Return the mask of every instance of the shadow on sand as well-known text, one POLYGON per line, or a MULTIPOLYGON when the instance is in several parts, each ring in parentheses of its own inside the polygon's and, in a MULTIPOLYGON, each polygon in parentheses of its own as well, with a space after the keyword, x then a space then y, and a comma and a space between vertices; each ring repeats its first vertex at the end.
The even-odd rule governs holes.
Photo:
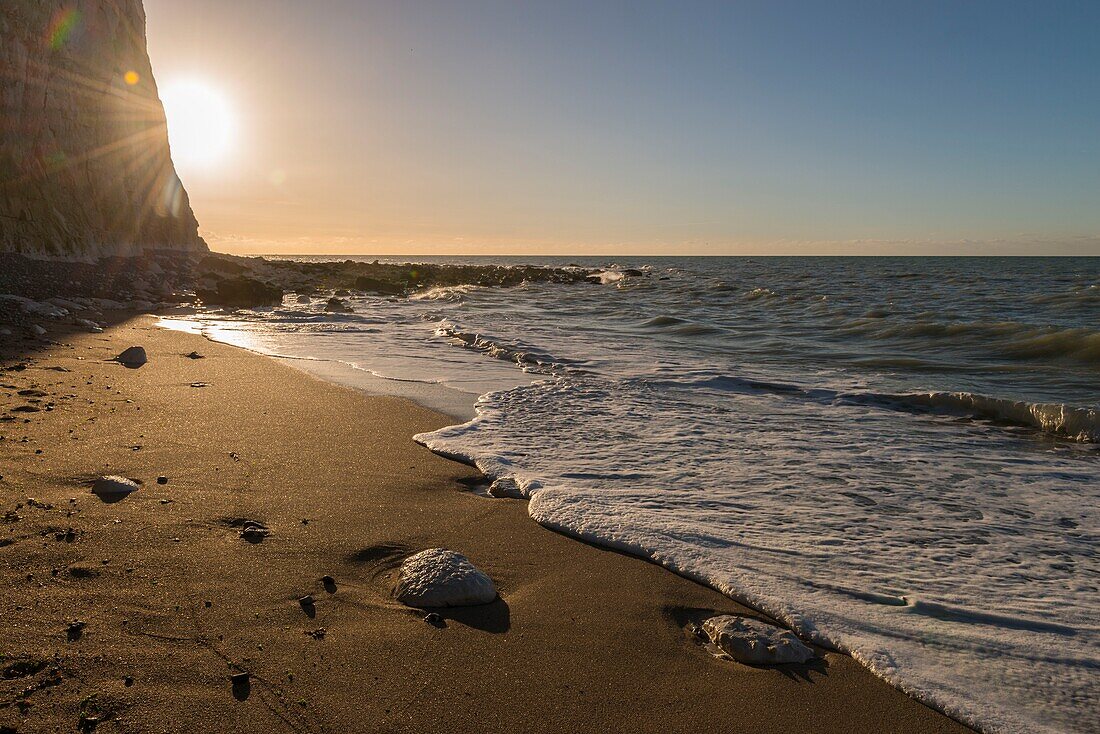
POLYGON ((483 605, 466 607, 425 608, 424 611, 438 615, 444 622, 451 621, 476 629, 494 634, 502 634, 510 630, 510 609, 508 605, 502 598, 498 597, 493 603, 483 605))

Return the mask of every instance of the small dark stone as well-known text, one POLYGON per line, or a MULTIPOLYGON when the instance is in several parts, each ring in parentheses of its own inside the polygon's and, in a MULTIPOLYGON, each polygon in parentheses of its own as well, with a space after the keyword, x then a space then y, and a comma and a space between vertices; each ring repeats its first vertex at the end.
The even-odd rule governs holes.
POLYGON ((169 481, 168 477, 164 476, 158 476, 156 482, 157 480, 157 484, 162 485, 166 485, 169 481))
POLYGON ((126 676, 124 679, 124 685, 127 687, 131 687, 134 683, 134 679, 130 676, 126 676))
POLYGON ((442 616, 437 613, 433 612, 426 615, 422 620, 426 623, 436 627, 445 627, 445 622, 442 616))
POLYGON ((73 642, 78 641, 82 636, 87 623, 81 620, 75 620, 69 624, 66 632, 68 641, 73 642))
POLYGON ((324 575, 321 580, 323 587, 327 593, 331 594, 336 592, 337 588, 335 580, 331 575, 324 575))
POLYGON ((315 600, 312 595, 307 595, 302 597, 298 600, 300 605, 303 607, 311 607, 315 606, 315 600))
POLYGON ((246 672, 242 672, 231 675, 231 682, 235 685, 245 685, 249 684, 250 680, 250 674, 246 672))
POLYGON ((261 543, 264 539, 270 535, 270 529, 260 523, 249 521, 240 532, 240 537, 250 543, 255 544, 261 543))

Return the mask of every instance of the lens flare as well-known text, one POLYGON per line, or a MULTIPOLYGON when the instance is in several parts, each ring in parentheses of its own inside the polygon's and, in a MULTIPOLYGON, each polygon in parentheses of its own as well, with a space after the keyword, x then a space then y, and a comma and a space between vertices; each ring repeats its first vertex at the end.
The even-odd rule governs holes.
POLYGON ((51 23, 47 36, 47 41, 51 49, 55 51, 59 50, 65 45, 80 22, 81 16, 80 12, 74 8, 67 8, 58 12, 51 23))
POLYGON ((130 86, 134 86, 140 83, 141 78, 139 74, 135 71, 132 70, 125 73, 124 78, 125 83, 130 86))

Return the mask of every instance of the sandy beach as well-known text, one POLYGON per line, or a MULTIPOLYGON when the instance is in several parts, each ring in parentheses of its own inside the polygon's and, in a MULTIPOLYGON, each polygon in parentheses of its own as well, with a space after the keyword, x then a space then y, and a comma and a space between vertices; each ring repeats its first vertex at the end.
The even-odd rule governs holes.
POLYGON ((480 480, 474 470, 431 454, 411 436, 454 421, 401 399, 372 396, 326 383, 262 356, 157 327, 152 317, 139 317, 97 334, 51 335, 58 343, 5 342, 0 387, 0 497, 4 514, 0 551, 4 587, 0 724, 4 732, 344 731, 887 732, 961 732, 969 730, 891 688, 843 654, 825 651, 812 664, 763 669, 713 658, 684 628, 717 612, 752 613, 720 594, 634 558, 565 538, 532 522, 522 501, 484 499, 466 490, 480 480), (397 567, 411 552, 441 546, 464 553, 496 580, 502 598, 493 605, 441 612, 444 625, 433 626, 391 598, 397 567), (142 488, 122 501, 107 504, 92 494, 89 481, 110 473, 137 479, 142 488), (133 370, 107 360, 137 343, 149 350, 149 364, 133 370), (248 519, 266 525, 271 534, 256 544, 240 538, 240 527, 248 519), (232 674, 249 673, 249 685, 232 685, 232 674), (305 594, 315 597, 312 609, 298 603, 305 594))

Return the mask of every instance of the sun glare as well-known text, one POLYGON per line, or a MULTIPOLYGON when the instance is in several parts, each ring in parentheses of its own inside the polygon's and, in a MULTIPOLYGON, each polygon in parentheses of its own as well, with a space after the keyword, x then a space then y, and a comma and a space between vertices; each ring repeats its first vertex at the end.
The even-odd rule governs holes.
POLYGON ((236 136, 236 119, 233 108, 224 94, 219 90, 200 80, 185 80, 167 84, 160 92, 168 122, 168 129, 173 159, 178 168, 186 170, 210 169, 225 161, 232 151, 236 136))

